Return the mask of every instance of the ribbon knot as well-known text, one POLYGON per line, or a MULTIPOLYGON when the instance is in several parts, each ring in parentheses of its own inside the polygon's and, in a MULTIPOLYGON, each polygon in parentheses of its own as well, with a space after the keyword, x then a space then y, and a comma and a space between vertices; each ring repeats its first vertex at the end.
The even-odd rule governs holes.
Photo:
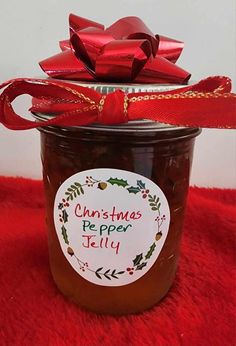
POLYGON ((117 90, 107 95, 103 95, 100 100, 98 107, 98 121, 99 123, 108 125, 124 123, 128 121, 127 117, 128 99, 127 95, 121 90, 117 90))

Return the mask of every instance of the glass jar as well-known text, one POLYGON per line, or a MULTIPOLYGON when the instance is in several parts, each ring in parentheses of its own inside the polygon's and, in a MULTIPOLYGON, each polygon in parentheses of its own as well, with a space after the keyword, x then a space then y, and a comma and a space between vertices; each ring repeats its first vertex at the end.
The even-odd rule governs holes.
POLYGON ((149 121, 139 121, 117 126, 59 127, 48 127, 40 128, 41 140, 41 153, 46 200, 49 255, 51 271, 56 285, 63 294, 83 308, 99 313, 112 314, 124 314, 140 312, 153 306, 165 296, 173 283, 178 261, 181 235, 183 226, 184 216, 195 137, 200 133, 200 129, 172 127, 149 121), (155 240, 144 245, 146 237, 150 237, 149 228, 155 227, 155 240), (112 257, 116 261, 123 261, 123 269, 116 269, 112 257), (70 227, 75 228, 81 241, 75 237, 75 230, 69 230, 69 219, 74 220, 70 227), (103 262, 99 262, 100 254, 103 262), (149 223, 150 215, 153 220, 149 223), (121 251, 121 258, 117 252, 121 251))

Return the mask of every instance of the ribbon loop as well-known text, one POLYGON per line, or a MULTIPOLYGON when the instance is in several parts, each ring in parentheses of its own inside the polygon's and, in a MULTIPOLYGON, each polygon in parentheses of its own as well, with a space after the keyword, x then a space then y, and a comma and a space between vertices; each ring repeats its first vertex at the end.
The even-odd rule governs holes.
POLYGON ((101 24, 93 21, 76 15, 71 13, 69 16, 69 21, 70 31, 73 32, 90 27, 97 28, 104 30, 104 25, 101 24))
POLYGON ((119 82, 124 81, 128 82, 130 80, 134 79, 139 73, 149 58, 151 54, 151 47, 149 41, 145 40, 132 40, 131 42, 128 40, 117 40, 109 43, 103 48, 96 62, 96 68, 95 72, 99 80, 103 80, 107 81, 108 76, 111 74, 113 77, 113 81, 119 82), (126 59, 127 54, 129 54, 129 59, 126 59), (119 64, 119 71, 117 68, 117 64, 119 64), (104 60, 106 62, 104 65, 104 60))
POLYGON ((156 39, 159 41, 158 52, 159 55, 165 58, 173 63, 175 63, 178 59, 184 47, 184 43, 180 41, 175 40, 164 36, 158 35, 156 35, 156 39))
POLYGON ((113 24, 108 28, 105 30, 108 32, 116 39, 120 40, 123 39, 131 39, 129 40, 136 39, 144 39, 149 41, 150 43, 152 48, 152 52, 153 56, 155 56, 157 52, 158 48, 158 42, 155 37, 155 36, 140 18, 132 16, 128 17, 125 17, 120 19, 113 24))
POLYGON ((83 61, 88 68, 95 69, 96 61, 99 54, 101 48, 106 45, 110 42, 114 40, 113 37, 106 33, 102 30, 97 28, 87 28, 74 33, 71 37, 71 43, 73 47, 75 56, 83 61))

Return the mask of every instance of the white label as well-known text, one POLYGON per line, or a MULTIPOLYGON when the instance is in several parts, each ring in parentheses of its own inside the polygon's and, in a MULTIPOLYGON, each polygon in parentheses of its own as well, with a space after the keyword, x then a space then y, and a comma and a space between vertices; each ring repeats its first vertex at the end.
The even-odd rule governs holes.
POLYGON ((144 275, 153 265, 157 259, 166 239, 169 227, 170 215, 168 203, 161 189, 149 179, 135 173, 116 169, 92 169, 75 174, 66 180, 60 187, 56 195, 54 207, 54 222, 61 248, 65 256, 75 271, 85 279, 97 285, 110 286, 121 286, 134 282, 144 275))

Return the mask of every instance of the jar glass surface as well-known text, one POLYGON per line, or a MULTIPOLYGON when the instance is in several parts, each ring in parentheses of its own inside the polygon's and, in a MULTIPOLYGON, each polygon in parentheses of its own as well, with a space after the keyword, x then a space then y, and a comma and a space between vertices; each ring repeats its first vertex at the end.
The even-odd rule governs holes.
POLYGON ((46 207, 48 231, 49 256, 51 269, 54 280, 60 291, 82 307, 100 313, 121 314, 141 312, 159 302, 166 294, 172 285, 175 275, 179 254, 180 241, 183 225, 184 216, 195 137, 200 133, 200 129, 186 128, 151 128, 141 131, 127 127, 114 129, 106 127, 92 127, 74 128, 45 127, 40 129, 41 139, 41 155, 43 167, 43 173, 46 197, 46 207), (53 211, 56 193, 65 180, 79 172, 98 168, 118 169, 136 173, 153 181, 163 192, 168 202, 170 210, 170 224, 168 234, 159 256, 153 265, 144 275, 134 282, 121 286, 107 286, 97 285, 85 279, 74 270, 62 252, 55 228, 53 211))

